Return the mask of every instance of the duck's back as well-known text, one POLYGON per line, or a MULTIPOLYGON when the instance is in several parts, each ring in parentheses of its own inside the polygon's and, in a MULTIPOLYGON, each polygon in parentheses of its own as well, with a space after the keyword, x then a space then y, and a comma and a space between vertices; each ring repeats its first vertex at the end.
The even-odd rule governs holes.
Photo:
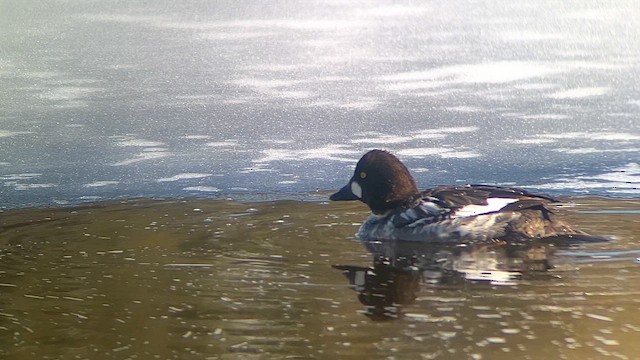
POLYGON ((546 240, 566 238, 576 241, 588 241, 589 236, 582 232, 574 229, 560 219, 548 208, 548 204, 557 201, 546 196, 532 194, 526 191, 518 189, 483 185, 467 185, 465 186, 442 186, 427 190, 385 215, 371 215, 359 230, 358 237, 363 240, 396 240, 445 243, 472 243, 498 241, 504 241, 512 243, 542 239, 546 240))

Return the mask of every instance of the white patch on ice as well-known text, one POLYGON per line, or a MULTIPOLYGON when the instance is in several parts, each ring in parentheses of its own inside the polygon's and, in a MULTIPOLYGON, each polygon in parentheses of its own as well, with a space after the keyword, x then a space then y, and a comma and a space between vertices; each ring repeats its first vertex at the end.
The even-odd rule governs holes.
POLYGON ((11 137, 19 135, 29 134, 32 132, 20 131, 14 131, 0 130, 0 138, 11 137))
POLYGON ((542 134, 536 135, 541 138, 556 139, 573 139, 596 140, 601 140, 624 141, 633 141, 640 140, 640 136, 632 133, 599 132, 567 132, 569 133, 546 134, 542 134))
POLYGON ((602 153, 626 152, 640 153, 640 148, 632 148, 610 149, 600 149, 592 147, 586 147, 584 148, 561 148, 553 149, 553 151, 558 152, 565 154, 581 154, 602 153))
POLYGON ((468 113, 472 113, 481 112, 486 110, 478 107, 469 106, 465 106, 461 105, 462 106, 457 106, 445 107, 445 110, 455 112, 468 113))
POLYGON ((466 158, 472 158, 482 156, 476 152, 470 151, 458 151, 453 149, 445 148, 430 148, 410 148, 398 150, 396 153, 400 156, 410 157, 417 158, 421 158, 429 156, 438 156, 442 158, 457 158, 461 159, 466 158))
POLYGON ((607 87, 584 87, 580 88, 575 88, 557 92, 548 96, 555 99, 578 99, 591 97, 602 96, 607 94, 611 92, 611 88, 607 87))
POLYGON ((450 150, 443 148, 407 148, 396 151, 397 156, 412 157, 423 157, 436 155, 440 155, 450 150))
POLYGON ((360 9, 353 15, 367 17, 397 17, 420 16, 427 12, 431 10, 431 8, 423 5, 421 6, 392 5, 391 5, 385 5, 381 6, 368 8, 360 9))
POLYGON ((530 139, 525 139, 507 140, 503 141, 505 142, 513 144, 536 144, 534 145, 541 144, 546 144, 555 142, 556 140, 552 139, 532 138, 530 139))
POLYGON ((140 153, 137 157, 118 162, 111 165, 113 166, 120 166, 129 165, 143 161, 157 159, 166 157, 172 154, 171 153, 162 151, 164 152, 146 152, 140 153))
POLYGON ((167 148, 157 147, 149 147, 151 148, 146 148, 141 151, 145 152, 167 152, 168 150, 167 148))
POLYGON ((446 83, 442 81, 435 81, 423 80, 421 81, 413 81, 397 82, 381 84, 378 87, 379 89, 389 91, 408 91, 429 89, 433 89, 442 87, 446 85, 446 83))
POLYGON ((561 120, 570 119, 571 117, 567 115, 561 114, 532 114, 528 115, 524 115, 516 116, 517 118, 525 120, 561 120))
POLYGON ((438 155, 443 158, 452 158, 463 159, 480 157, 482 155, 473 151, 449 151, 451 152, 446 152, 438 155))
POLYGON ((607 22, 614 21, 618 21, 622 18, 624 18, 627 16, 632 16, 626 11, 623 6, 619 8, 611 8, 609 9, 603 8, 580 10, 573 11, 562 14, 564 18, 574 20, 604 21, 607 22))
POLYGON ((453 83, 466 83, 470 84, 477 83, 505 83, 539 77, 562 72, 563 69, 551 63, 539 62, 509 61, 486 62, 485 63, 452 65, 420 71, 405 72, 388 75, 380 77, 378 80, 404 83, 425 80, 443 80, 453 83))
POLYGON ((103 89, 91 87, 67 86, 62 86, 58 87, 54 87, 47 90, 41 94, 41 98, 53 101, 66 101, 82 99, 87 97, 93 93, 103 91, 103 89))
POLYGON ((226 31, 206 32, 198 34, 197 37, 203 40, 226 41, 232 41, 247 40, 263 38, 276 36, 280 33, 276 32, 262 31, 242 31, 240 32, 230 31, 226 31))
POLYGON ((56 187, 57 185, 56 184, 48 183, 33 183, 31 184, 14 184, 14 189, 18 191, 24 191, 33 189, 48 188, 56 187))
POLYGON ((517 84, 512 87, 519 90, 528 90, 532 91, 541 90, 546 90, 559 87, 557 86, 559 85, 548 83, 525 83, 521 84, 517 84))
POLYGON ((273 90, 273 89, 289 87, 299 84, 303 81, 299 80, 289 80, 269 79, 247 78, 241 78, 243 79, 238 79, 231 82, 232 84, 243 87, 248 87, 263 92, 273 90))
POLYGON ((294 143, 294 141, 292 140, 288 140, 270 139, 265 139, 260 141, 264 142, 274 144, 282 145, 294 143))
POLYGON ((218 192, 222 191, 220 189, 216 187, 206 186, 190 186, 192 187, 187 187, 183 188, 183 190, 188 191, 207 192, 218 192))
POLYGON ((347 31, 369 25, 369 22, 358 20, 351 18, 346 19, 308 18, 254 19, 228 20, 200 21, 176 21, 170 17, 162 16, 136 15, 116 14, 87 14, 78 16, 85 21, 104 22, 111 22, 133 24, 168 29, 173 29, 210 32, 214 30, 225 29, 249 29, 246 31, 268 31, 283 30, 316 31, 320 32, 327 31, 331 32, 336 31, 347 31))
POLYGON ((419 133, 441 133, 446 134, 457 133, 476 132, 479 128, 476 126, 464 126, 459 127, 445 127, 439 128, 425 129, 420 131, 419 133))
POLYGON ((129 140, 124 140, 117 143, 118 146, 125 147, 159 147, 164 145, 164 143, 156 141, 152 141, 140 139, 127 139, 129 140))
POLYGON ((19 174, 11 174, 0 176, 0 180, 10 181, 14 181, 29 180, 38 177, 42 176, 42 174, 40 173, 21 173, 19 174))
POLYGON ((111 185, 115 185, 121 183, 118 181, 98 181, 94 182, 82 185, 84 187, 89 188, 102 187, 111 185))
POLYGON ((562 40, 570 36, 566 34, 554 33, 545 33, 530 31, 507 31, 500 34, 499 35, 502 39, 506 41, 520 42, 529 41, 529 42, 540 41, 562 40))
POLYGON ((182 174, 178 174, 171 177, 161 178, 156 181, 160 182, 170 182, 182 180, 198 179, 212 176, 212 174, 204 173, 180 173, 182 174))
POLYGON ((412 137, 403 136, 385 135, 379 134, 379 135, 362 138, 354 139, 351 140, 351 143, 358 144, 397 144, 407 142, 412 140, 412 137))
POLYGON ((411 171, 415 173, 424 173, 430 171, 428 168, 420 167, 416 167, 418 168, 412 168, 411 171))
POLYGON ((183 139, 196 140, 206 140, 210 138, 210 136, 206 135, 185 135, 187 136, 182 136, 183 139))
POLYGON ((271 168, 267 167, 267 164, 261 163, 256 163, 254 166, 245 168, 239 171, 239 173, 244 174, 258 173, 265 172, 273 172, 277 171, 271 168))
POLYGON ((80 200, 87 201, 94 201, 102 199, 102 197, 100 196, 82 196, 81 195, 80 200))
POLYGON ((218 148, 225 147, 231 147, 239 145, 237 140, 223 140, 225 141, 221 141, 209 142, 205 146, 218 148))
POLYGON ((278 184, 283 185, 287 185, 296 184, 299 182, 295 180, 281 180, 283 181, 279 181, 278 184))
MULTIPOLYGON (((459 85, 468 86, 476 84, 501 84, 514 83, 522 89, 527 89, 525 85, 516 83, 537 78, 542 78, 558 74, 584 70, 605 70, 622 69, 623 65, 612 63, 604 63, 581 61, 562 61, 556 62, 530 61, 498 61, 494 62, 451 65, 423 70, 397 73, 380 76, 374 79, 378 82, 377 88, 383 91, 394 92, 400 92, 408 96, 441 96, 443 91, 449 92, 462 90, 459 85), (424 91, 431 89, 435 91, 424 91)), ((551 97, 562 98, 578 98, 603 95, 610 92, 610 87, 590 87, 573 89, 551 95, 551 97)), ((528 89, 533 90, 540 90, 545 88, 539 86, 528 89)), ((501 94, 494 97, 501 100, 505 95, 501 94)))
POLYGON ((350 110, 372 110, 378 107, 381 103, 380 101, 373 99, 363 99, 355 101, 347 101, 342 103, 338 103, 337 107, 340 108, 350 110))
POLYGON ((345 157, 345 155, 361 155, 361 151, 350 149, 344 145, 339 145, 331 144, 319 148, 309 149, 266 149, 261 152, 265 155, 261 158, 254 160, 254 163, 265 163, 275 161, 303 161, 315 159, 322 160, 340 161, 352 163, 358 160, 352 157, 345 157))

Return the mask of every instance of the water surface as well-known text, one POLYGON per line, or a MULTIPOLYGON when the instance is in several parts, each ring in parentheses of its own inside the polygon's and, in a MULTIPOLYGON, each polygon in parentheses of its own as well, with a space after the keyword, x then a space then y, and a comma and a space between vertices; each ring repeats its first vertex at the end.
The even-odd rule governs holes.
MULTIPOLYGON (((640 315, 640 267, 638 263, 639 201, 572 197, 560 212, 583 230, 617 238, 613 242, 570 249, 558 249, 549 258, 555 267, 547 272, 535 268, 505 282, 475 280, 449 272, 397 287, 408 295, 387 306, 393 317, 374 317, 335 265, 372 267, 374 256, 352 236, 369 211, 363 205, 297 201, 239 202, 216 200, 157 201, 141 200, 99 203, 78 207, 5 211, 0 218, 0 356, 6 359, 101 359, 154 358, 167 359, 326 358, 357 359, 362 357, 407 359, 426 358, 610 358, 633 359, 640 353, 640 315)), ((467 266, 482 267, 478 255, 475 261, 465 259, 467 266)))
POLYGON ((127 197, 243 196, 258 193, 286 195, 337 188, 349 175, 356 160, 370 148, 384 148, 392 150, 416 172, 420 186, 460 183, 496 183, 530 187, 561 194, 637 196, 640 182, 640 88, 636 85, 640 74, 640 9, 635 1, 520 1, 507 4, 502 1, 303 1, 131 1, 21 0, 0 3, 0 207, 64 204, 127 197))

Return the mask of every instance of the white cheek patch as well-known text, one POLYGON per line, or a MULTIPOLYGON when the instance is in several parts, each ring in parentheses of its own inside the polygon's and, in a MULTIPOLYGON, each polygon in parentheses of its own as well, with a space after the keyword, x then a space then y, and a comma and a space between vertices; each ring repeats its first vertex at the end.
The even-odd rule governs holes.
POLYGON ((487 198, 487 205, 467 205, 459 209, 455 214, 456 217, 465 217, 478 215, 492 212, 497 211, 501 209, 507 205, 518 201, 518 199, 508 198, 487 198))
POLYGON ((351 184, 350 189, 351 187, 351 191, 354 195, 360 199, 362 198, 362 189, 360 185, 355 181, 354 180, 351 184))

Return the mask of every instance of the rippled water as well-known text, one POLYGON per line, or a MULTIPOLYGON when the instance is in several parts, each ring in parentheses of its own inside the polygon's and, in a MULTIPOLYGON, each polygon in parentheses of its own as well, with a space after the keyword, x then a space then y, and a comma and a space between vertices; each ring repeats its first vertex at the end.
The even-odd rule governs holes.
MULTIPOLYGON (((386 259, 398 265, 388 273, 377 272, 377 290, 363 284, 373 278, 364 275, 376 257, 352 237, 358 225, 368 213, 360 204, 288 201, 247 203, 216 200, 161 201, 136 200, 102 203, 75 208, 9 210, 0 215, 0 356, 7 359, 140 358, 211 359, 282 358, 481 358, 488 359, 539 358, 636 358, 640 352, 640 315, 640 285, 638 200, 572 199, 573 206, 559 210, 585 231, 617 238, 610 243, 529 253, 526 269, 513 256, 494 249, 451 252, 449 266, 407 268, 402 257, 386 259), (380 306, 365 306, 386 296, 393 300, 380 306), (335 265, 354 271, 346 276, 335 265), (556 267, 544 272, 546 261, 556 267), (504 278, 504 269, 514 275, 504 278)), ((425 248, 416 250, 425 254, 434 253, 425 248)))
POLYGON ((640 180, 640 94, 637 81, 640 70, 639 8, 633 1, 497 2, 384 1, 346 2, 328 0, 263 2, 151 1, 108 2, 62 0, 1 2, 0 8, 0 200, 0 322, 0 357, 9 359, 130 358, 445 358, 637 357, 639 353, 638 200, 573 199, 578 205, 562 210, 585 230, 618 238, 615 242, 580 248, 520 247, 437 248, 358 243, 352 236, 368 211, 357 204, 327 204, 323 191, 344 185, 360 155, 372 148, 390 149, 409 166, 421 188, 439 184, 486 183, 526 187, 563 195, 638 196, 640 180), (113 200, 139 197, 176 199, 201 195, 207 200, 113 200), (99 200, 103 202, 87 206, 17 210, 25 207, 74 205, 99 200))
POLYGON ((358 157, 374 147, 393 151, 414 171, 421 186, 460 183, 497 183, 531 187, 565 195, 638 196, 640 180, 640 88, 636 85, 640 74, 640 8, 634 0, 505 1, 336 1, 332 0, 270 1, 133 0, 129 1, 20 0, 0 3, 0 140, 0 206, 15 207, 62 204, 130 197, 241 196, 262 193, 289 195, 336 188, 349 176, 358 157))

